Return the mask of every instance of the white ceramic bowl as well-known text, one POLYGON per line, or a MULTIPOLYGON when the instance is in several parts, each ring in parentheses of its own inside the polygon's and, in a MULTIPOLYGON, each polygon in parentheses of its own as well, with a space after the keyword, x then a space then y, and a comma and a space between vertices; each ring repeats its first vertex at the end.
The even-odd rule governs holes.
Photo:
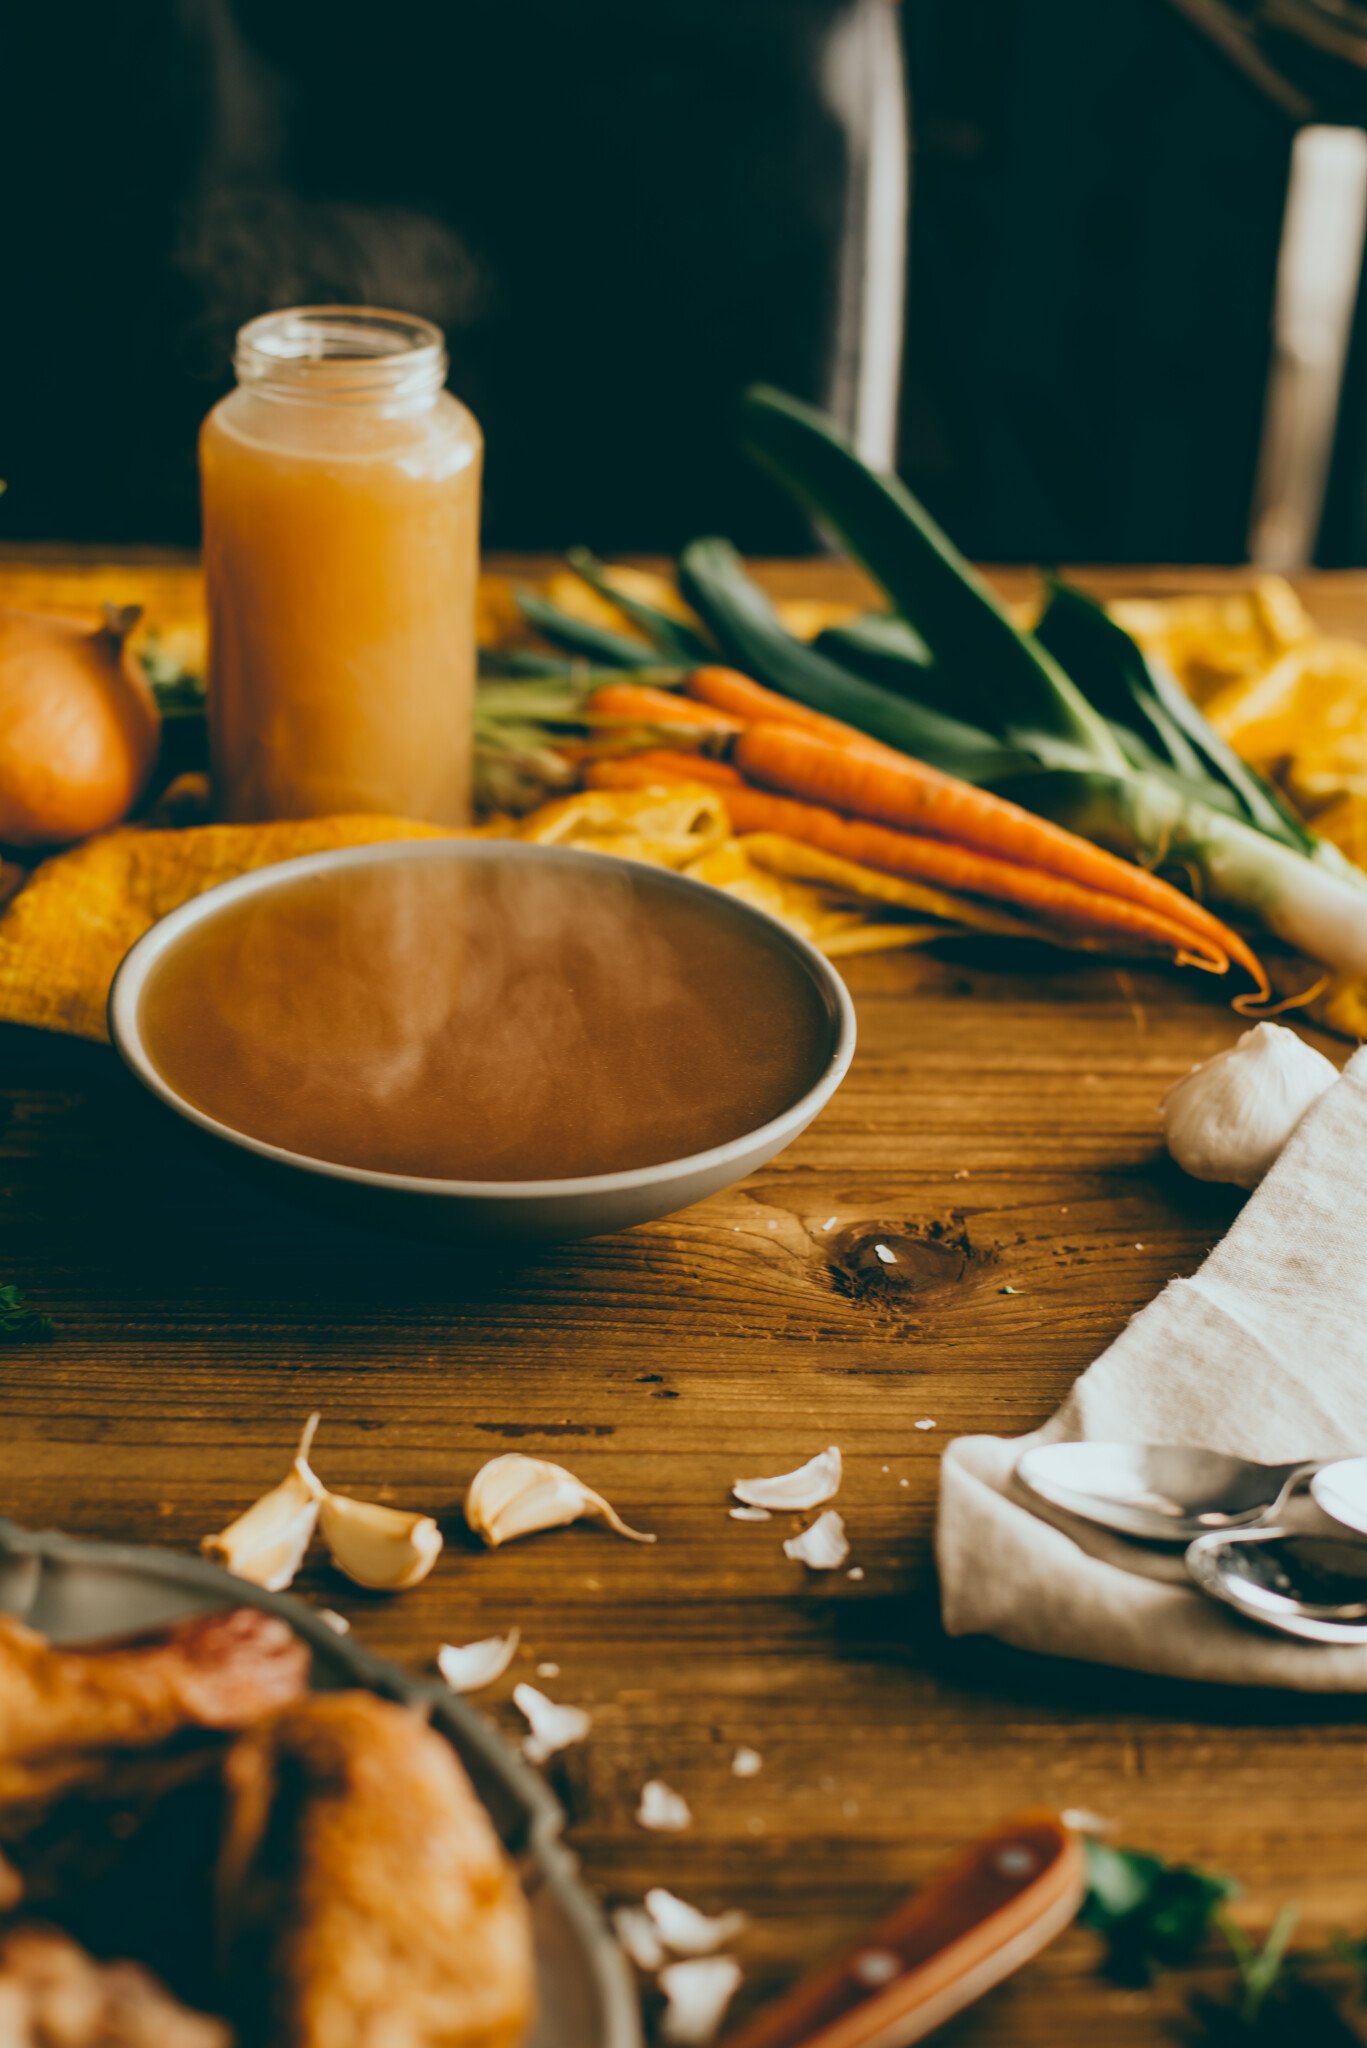
POLYGON ((856 1032, 852 1002, 838 974, 816 950, 777 921, 728 895, 664 869, 570 849, 493 840, 397 841, 312 855, 252 872, 197 896, 168 914, 133 946, 115 977, 109 1003, 110 1036, 126 1064, 149 1091, 180 1117, 229 1148, 238 1161, 275 1181, 279 1192, 348 1214, 358 1221, 429 1235, 545 1240, 606 1233, 671 1213, 737 1181, 772 1158, 811 1122, 841 1083, 853 1056, 856 1032), (148 1056, 141 1029, 141 1007, 149 973, 183 939, 229 906, 308 875, 387 862, 435 860, 574 864, 590 875, 630 864, 640 887, 690 892, 706 903, 710 915, 752 929, 757 940, 778 941, 805 967, 821 997, 829 1023, 829 1054, 815 1082, 778 1117, 723 1145, 666 1163, 570 1180, 474 1182, 412 1176, 332 1163, 283 1149, 234 1129, 191 1104, 166 1081, 148 1056))

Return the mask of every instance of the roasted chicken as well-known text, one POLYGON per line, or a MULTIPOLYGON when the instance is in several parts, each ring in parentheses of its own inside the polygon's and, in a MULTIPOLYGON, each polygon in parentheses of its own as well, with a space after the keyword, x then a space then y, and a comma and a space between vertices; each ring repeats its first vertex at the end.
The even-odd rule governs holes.
POLYGON ((66 1935, 48 1927, 24 1924, 0 1935, 0 2048, 232 2048, 232 2034, 222 2021, 191 2011, 176 2002, 145 1970, 129 1962, 99 1964, 66 1935))
POLYGON ((311 1696, 281 1711, 237 1740, 225 1765, 228 1811, 218 1871, 218 1913, 232 2013, 242 2038, 269 2048, 516 2048, 525 2038, 531 2007, 532 1964, 528 1910, 515 1873, 451 1747, 414 1712, 360 1691, 311 1696))

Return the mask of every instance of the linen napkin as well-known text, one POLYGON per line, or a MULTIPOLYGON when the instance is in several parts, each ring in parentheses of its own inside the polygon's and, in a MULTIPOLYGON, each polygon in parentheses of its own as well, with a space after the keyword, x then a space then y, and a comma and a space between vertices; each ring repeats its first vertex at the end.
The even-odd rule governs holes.
POLYGON ((964 1437, 951 1443, 943 1460, 936 1541, 944 1625, 950 1635, 988 1634, 1027 1650, 1199 1680, 1328 1692, 1367 1690, 1367 1648, 1311 1645, 1265 1632, 1218 1607, 1189 1585, 1179 1555, 1154 1552, 1059 1513, 1037 1511, 1011 1478, 1018 1456, 1036 1442, 1083 1439, 1201 1445, 1270 1463, 1367 1452, 1367 1052, 1364 1047, 1301 1122, 1274 1166, 1195 1277, 1171 1282, 1076 1383, 1067 1401, 1044 1427, 1025 1438, 964 1437))

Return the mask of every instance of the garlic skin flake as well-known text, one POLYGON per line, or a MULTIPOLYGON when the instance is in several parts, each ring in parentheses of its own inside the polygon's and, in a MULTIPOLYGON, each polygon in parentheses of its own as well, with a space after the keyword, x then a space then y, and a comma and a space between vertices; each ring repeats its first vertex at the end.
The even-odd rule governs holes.
POLYGON ((1266 1174, 1305 1113, 1339 1077, 1332 1062, 1287 1027, 1262 1022, 1242 1035, 1234 1046, 1212 1057, 1175 1084, 1160 1105, 1167 1148, 1178 1165, 1194 1178, 1254 1189, 1266 1174))
POLYGON ((619 1945, 637 1968, 645 1973, 653 1973, 665 1963, 665 1951, 659 1935, 649 1913, 639 1907, 618 1908, 612 1915, 612 1923, 619 1945))
POLYGON ((529 1684, 519 1682, 513 1693, 514 1703, 527 1721, 530 1731, 522 1746, 524 1756, 533 1764, 543 1764, 551 1755, 587 1737, 591 1727, 590 1715, 582 1709, 555 1703, 529 1684))
POLYGON ((750 1778, 759 1774, 762 1767, 762 1758, 759 1752, 750 1747, 742 1745, 736 1749, 732 1759, 731 1768, 732 1774, 739 1778, 750 1778))
POLYGON ((442 1644, 437 1651, 436 1663, 444 1680, 455 1693, 464 1694, 484 1688, 503 1675, 508 1668, 520 1642, 520 1631, 515 1628, 506 1636, 483 1639, 461 1646, 442 1644))
POLYGON ((355 1583, 372 1590, 397 1591, 413 1587, 429 1574, 443 1548, 443 1535, 432 1517, 324 1492, 319 1507, 319 1527, 334 1564, 355 1583))
POLYGON ((468 1526, 490 1547, 533 1533, 570 1524, 581 1519, 598 1519, 627 1540, 654 1544, 656 1536, 630 1528, 607 1501, 559 1464, 511 1452, 487 1462, 472 1480, 464 1503, 468 1526))
POLYGON ((692 1825, 692 1813, 685 1799, 661 1780, 653 1779, 646 1782, 642 1787, 635 1819, 639 1825, 650 1830, 665 1832, 676 1832, 685 1830, 692 1825))
POLYGON ((711 1917, 661 1886, 646 1892, 645 1909, 665 1948, 681 1957, 694 1957, 712 1954, 743 1931, 747 1924, 746 1914, 735 1910, 711 1917))
POLYGON ((201 1539, 201 1553, 244 1580, 273 1592, 290 1587, 302 1564, 318 1521, 324 1492, 307 1461, 320 1416, 315 1412, 306 1421, 288 1476, 219 1533, 201 1539))
POLYGON ((661 1971, 658 1982, 668 2001, 661 2023, 661 2038, 675 2048, 704 2048, 717 2034, 727 2008, 743 1977, 739 1966, 731 1958, 711 1957, 675 1962, 661 1971))
POLYGON ((842 1518, 837 1511, 828 1509, 808 1528, 795 1537, 785 1540, 783 1549, 786 1556, 805 1565, 811 1570, 833 1570, 843 1565, 848 1557, 850 1549, 842 1518))
POLYGON ((751 1507, 778 1510, 802 1511, 820 1506, 834 1498, 839 1490, 842 1478, 842 1457, 838 1447, 831 1446, 794 1471, 769 1478, 735 1481, 732 1488, 734 1498, 751 1507))

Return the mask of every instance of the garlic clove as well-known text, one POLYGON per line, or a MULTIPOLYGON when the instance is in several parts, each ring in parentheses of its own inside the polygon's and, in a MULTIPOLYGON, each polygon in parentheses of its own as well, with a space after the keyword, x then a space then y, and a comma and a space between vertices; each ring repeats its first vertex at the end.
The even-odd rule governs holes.
POLYGON ((443 1644, 437 1652, 436 1661, 442 1676, 453 1691, 463 1694, 481 1689, 492 1683, 507 1670, 520 1642, 520 1633, 515 1627, 507 1636, 483 1639, 461 1646, 443 1644))
POLYGON ((582 1519, 598 1519, 630 1541, 655 1543, 655 1536, 630 1528, 605 1499, 560 1465, 512 1452, 491 1460, 475 1475, 466 1494, 465 1511, 468 1524, 490 1548, 528 1534, 567 1525, 582 1519))
POLYGON ((833 1570, 844 1564, 850 1550, 842 1518, 836 1510, 827 1510, 808 1528, 795 1537, 785 1540, 783 1547, 785 1555, 813 1570, 833 1570))
POLYGON ((586 1738, 591 1728, 591 1717, 583 1709, 554 1702, 529 1684, 521 1683, 514 1688, 513 1701, 528 1723, 530 1731, 522 1746, 524 1756, 533 1764, 542 1764, 559 1751, 586 1738))
POLYGON ((443 1537, 433 1517, 324 1492, 319 1508, 319 1527, 333 1561, 348 1578, 370 1590, 395 1591, 412 1588, 428 1575, 443 1547, 443 1537))
POLYGON ((645 1908, 664 1946, 676 1955, 690 1957, 712 1954, 743 1931, 747 1924, 746 1914, 735 1910, 711 1917, 661 1886, 646 1892, 645 1908))
POLYGON ((665 1950, 650 1915, 640 1907, 622 1907, 613 1912, 612 1923, 618 1942, 630 1960, 643 1972, 653 1973, 665 1963, 665 1950))
POLYGON ((651 1779, 642 1786, 635 1818, 640 1826, 654 1831, 675 1832, 687 1829, 692 1823, 692 1813, 685 1799, 660 1779, 651 1779))
POLYGON ((661 1971, 658 1982, 668 2001, 661 2022, 661 2038, 675 2048, 704 2048, 717 2034, 727 2008, 743 1977, 740 1968, 731 1958, 711 1957, 674 1962, 661 1971))
POLYGON ((1262 1022, 1241 1036, 1235 1045, 1197 1067, 1171 1088, 1161 1104, 1165 1142, 1177 1165, 1195 1178, 1254 1189, 1266 1174, 1305 1113, 1339 1076, 1332 1062, 1287 1027, 1262 1022))
POLYGON ((318 1522, 323 1491, 309 1465, 308 1456, 320 1417, 314 1412, 306 1422, 290 1470, 285 1479, 220 1532, 201 1540, 201 1552, 235 1575, 268 1591, 288 1589, 299 1571, 318 1522))
POLYGON ((839 1490, 842 1478, 842 1457, 838 1447, 831 1446, 794 1471, 769 1478, 735 1481, 732 1491, 737 1500, 756 1508, 799 1511, 817 1507, 834 1498, 839 1490))

